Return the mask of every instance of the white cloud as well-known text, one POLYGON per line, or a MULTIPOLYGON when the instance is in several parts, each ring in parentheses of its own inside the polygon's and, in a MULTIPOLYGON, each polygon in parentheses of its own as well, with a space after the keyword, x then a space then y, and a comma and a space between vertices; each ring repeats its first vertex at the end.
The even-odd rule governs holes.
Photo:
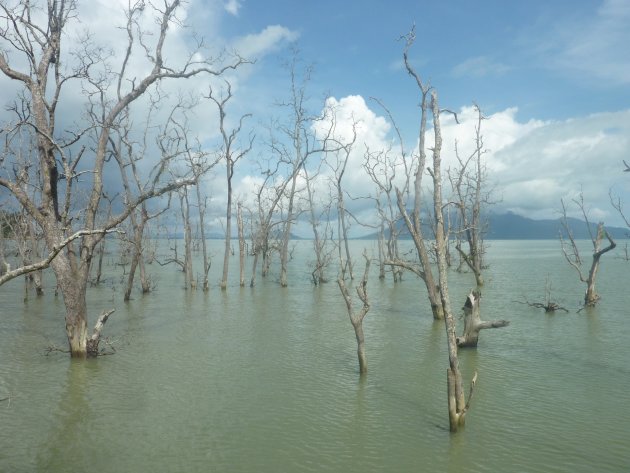
POLYGON ((270 52, 275 51, 282 44, 286 42, 293 42, 299 37, 298 33, 280 25, 273 25, 267 27, 259 33, 254 34, 250 34, 241 38, 234 42, 233 47, 240 55, 248 59, 253 60, 259 59, 270 52))
POLYGON ((630 110, 614 113, 603 113, 557 122, 548 122, 526 134, 491 157, 503 165, 493 178, 504 197, 500 207, 533 216, 550 218, 556 216, 561 197, 570 201, 582 190, 586 203, 593 209, 593 216, 620 223, 609 203, 608 191, 612 187, 623 187, 622 160, 630 147, 630 110))
POLYGON ((234 16, 238 16, 239 11, 242 5, 241 4, 238 0, 229 0, 225 3, 224 7, 227 12, 234 16))

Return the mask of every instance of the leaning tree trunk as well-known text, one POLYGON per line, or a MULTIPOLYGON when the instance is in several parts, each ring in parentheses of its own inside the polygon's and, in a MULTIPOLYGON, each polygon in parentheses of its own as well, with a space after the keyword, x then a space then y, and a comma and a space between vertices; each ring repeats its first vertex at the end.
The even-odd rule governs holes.
POLYGON ((504 320, 488 321, 482 321, 480 318, 480 309, 479 304, 481 296, 479 292, 475 291, 471 291, 468 295, 464 307, 464 329, 462 337, 457 337, 456 341, 458 347, 477 347, 480 331, 484 329, 504 327, 508 325, 509 321, 504 320))

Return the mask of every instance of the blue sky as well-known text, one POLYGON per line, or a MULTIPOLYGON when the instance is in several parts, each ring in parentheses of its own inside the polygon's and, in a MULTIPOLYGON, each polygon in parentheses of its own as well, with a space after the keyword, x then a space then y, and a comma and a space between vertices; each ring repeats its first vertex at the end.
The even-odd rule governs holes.
POLYGON ((443 101, 454 107, 476 101, 490 113, 517 105, 520 119, 561 119, 624 108, 630 97, 630 3, 625 0, 608 2, 590 1, 450 1, 440 2, 418 1, 260 1, 244 0, 232 3, 240 5, 237 15, 226 14, 221 26, 225 36, 238 36, 250 31, 260 31, 270 25, 281 25, 298 34, 297 40, 305 60, 316 64, 316 85, 338 97, 349 95, 378 96, 393 107, 410 99, 415 87, 402 70, 401 43, 396 40, 416 23, 418 39, 411 56, 417 68, 439 91, 443 101))
MULTIPOLYGON (((459 112, 461 125, 445 116, 443 124, 445 168, 454 163, 454 142, 465 152, 472 145, 474 116, 470 105, 477 103, 488 118, 483 125, 489 184, 495 189, 496 211, 513 211, 532 218, 555 218, 562 198, 570 200, 582 190, 592 219, 616 225, 623 223, 609 203, 609 191, 622 196, 630 210, 630 175, 622 173, 622 160, 630 161, 630 0, 539 0, 415 1, 188 0, 178 15, 191 29, 174 28, 166 46, 168 60, 183 58, 194 29, 214 51, 235 50, 257 62, 229 75, 235 97, 228 110, 228 125, 245 113, 253 114, 246 127, 257 135, 254 151, 235 170, 237 198, 251 204, 252 187, 260 182, 255 162, 269 154, 263 125, 283 112, 273 104, 288 97, 289 74, 282 66, 297 46, 304 64, 314 64, 314 74, 308 88, 313 112, 321 112, 326 95, 338 106, 340 120, 358 119, 361 123, 358 144, 352 154, 346 186, 349 194, 364 195, 371 183, 363 171, 365 143, 372 149, 388 147, 395 135, 381 108, 369 98, 376 97, 388 106, 402 132, 408 150, 416 145, 418 121, 418 90, 402 66, 403 44, 397 39, 416 24, 417 40, 409 56, 418 73, 438 90, 442 106, 459 112)), ((121 32, 127 0, 79 1, 78 22, 71 25, 65 43, 69 50, 83 28, 92 31, 96 42, 109 46, 115 53, 111 60, 115 71, 125 45, 121 32)), ((217 144, 217 111, 210 105, 201 107, 191 125, 210 151, 217 144)), ((224 170, 219 168, 206 182, 216 219, 210 219, 214 229, 220 229, 225 199, 224 170)), ((198 78, 181 83, 163 85, 199 94, 207 90, 207 79, 198 78)), ((69 94, 62 118, 69 120, 79 108, 82 98, 69 94)), ((356 214, 368 221, 373 204, 354 202, 356 214)), ((5 104, 15 96, 7 79, 0 78, 5 104)), ((149 16, 142 21, 146 29, 155 25, 149 16)), ((135 71, 143 72, 140 53, 135 71)))
MULTIPOLYGON (((509 210, 534 218, 556 218, 560 197, 569 200, 582 190, 592 219, 621 225, 621 220, 609 203, 609 190, 624 197, 630 207, 630 178, 622 172, 622 159, 630 160, 630 2, 626 0, 576 1, 395 1, 272 1, 233 0, 211 4, 224 7, 217 33, 227 39, 262 33, 271 26, 285 29, 274 44, 263 52, 250 77, 242 85, 243 101, 267 105, 272 97, 282 98, 287 84, 286 73, 278 66, 291 43, 299 46, 304 62, 316 65, 310 89, 313 98, 327 93, 341 101, 344 97, 363 98, 353 102, 355 117, 366 113, 365 126, 391 139, 391 130, 379 130, 375 120, 384 114, 368 97, 379 97, 391 110, 408 143, 414 143, 418 120, 418 96, 415 85, 402 66, 402 43, 396 40, 415 24, 418 38, 409 56, 418 72, 438 90, 442 106, 465 113, 474 100, 490 119, 484 122, 489 172, 498 199, 497 211, 509 210)), ((455 138, 461 144, 472 139, 470 127, 445 124, 445 150, 452 149, 455 138)), ((361 157, 357 156, 356 169, 359 173, 361 157)), ((357 180, 356 189, 366 188, 357 180)))

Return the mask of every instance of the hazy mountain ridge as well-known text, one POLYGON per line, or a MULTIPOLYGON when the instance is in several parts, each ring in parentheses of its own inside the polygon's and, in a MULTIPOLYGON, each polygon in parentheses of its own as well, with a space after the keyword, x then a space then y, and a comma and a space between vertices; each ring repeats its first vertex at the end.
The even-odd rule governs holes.
MULTIPOLYGON (((487 229, 484 237, 489 240, 541 240, 558 239, 561 227, 560 219, 546 219, 538 220, 532 219, 509 212, 504 214, 490 214, 487 219, 487 229)), ((584 221, 569 217, 567 220, 575 239, 590 239, 589 231, 584 221)), ((621 240, 630 236, 630 229, 621 227, 604 226, 613 239, 621 240)), ((399 226, 401 233, 399 239, 409 239, 410 235, 401 220, 399 226)), ((433 233, 429 226, 425 224, 424 229, 425 235, 432 237, 433 233)), ((378 239, 378 233, 372 233, 360 239, 378 239)), ((591 228, 594 235, 598 224, 591 222, 591 228)))

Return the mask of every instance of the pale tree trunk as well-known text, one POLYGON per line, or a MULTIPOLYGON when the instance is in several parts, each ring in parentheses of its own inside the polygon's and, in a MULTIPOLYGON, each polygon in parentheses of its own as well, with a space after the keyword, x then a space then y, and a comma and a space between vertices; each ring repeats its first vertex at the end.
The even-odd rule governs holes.
MULTIPOLYGON (((449 358, 449 367, 447 371, 447 384, 449 423, 451 432, 455 432, 465 424, 465 417, 469 406, 466 402, 463 387, 462 375, 459 368, 458 351, 455 327, 455 322, 450 303, 448 288, 448 268, 446 260, 446 239, 443 214, 441 171, 441 150, 442 142, 440 122, 440 114, 437 97, 437 93, 434 89, 431 93, 431 103, 435 141, 433 152, 433 167, 432 171, 435 229, 435 247, 439 278, 439 290, 444 317, 449 358)), ((471 385, 471 391, 469 395, 469 403, 477 376, 475 372, 471 385)))
POLYGON ((227 200, 226 221, 225 232, 225 242, 223 266, 222 279, 220 284, 221 290, 226 290, 227 286, 229 267, 229 261, 231 250, 231 232, 232 210, 232 186, 231 179, 233 172, 231 160, 228 160, 228 178, 227 183, 228 187, 227 200))
POLYGON ((244 228, 242 208, 242 203, 238 201, 237 206, 237 226, 238 230, 239 250, 239 263, 240 275, 239 279, 241 288, 245 286, 245 241, 244 228))
POLYGON ((197 201, 199 213, 199 218, 200 236, 202 245, 203 261, 203 291, 206 292, 209 290, 209 283, 208 276, 211 265, 208 255, 205 228, 205 214, 207 206, 206 197, 202 202, 200 190, 199 186, 199 182, 195 183, 197 201))
POLYGON ((482 321, 480 317, 480 302, 481 296, 479 292, 475 291, 471 291, 467 297, 464 306, 464 328, 462 336, 456 338, 457 347, 477 347, 480 331, 484 329, 506 327, 510 322, 506 320, 486 321, 482 321))
POLYGON ((232 180, 234 172, 234 166, 242 157, 250 151, 253 145, 253 136, 250 136, 249 147, 243 149, 239 152, 235 154, 234 150, 236 139, 242 128, 244 120, 252 115, 248 114, 240 118, 238 126, 233 129, 229 132, 225 129, 226 108, 229 101, 232 97, 232 90, 230 82, 226 81, 224 91, 223 89, 218 97, 211 87, 207 98, 211 99, 218 107, 219 115, 219 127, 221 134, 223 143, 221 152, 226 162, 227 196, 225 238, 225 246, 222 277, 220 285, 221 289, 225 290, 227 286, 229 267, 229 261, 231 250, 231 231, 232 209, 232 180))
POLYGON ((142 263, 142 249, 144 229, 146 221, 142 215, 140 218, 140 222, 137 222, 134 211, 131 219, 133 231, 132 255, 124 296, 124 301, 129 301, 131 297, 136 269, 138 268, 138 265, 142 263))
POLYGON ((327 278, 325 276, 325 267, 327 264, 325 253, 325 249, 326 239, 322 240, 318 227, 319 223, 315 209, 314 192, 312 184, 312 180, 318 175, 309 176, 308 170, 304 169, 309 208, 309 218, 313 234, 313 246, 316 258, 315 267, 311 273, 313 284, 318 285, 327 282, 327 278))
POLYGON ((254 254, 252 264, 252 271, 250 281, 250 287, 254 287, 256 283, 256 270, 258 262, 259 257, 259 253, 257 250, 254 254))
POLYGON ((4 229, 0 226, 0 277, 9 271, 10 271, 10 264, 6 261, 5 252, 5 243, 3 232, 4 229))
MULTIPOLYGON (((51 266, 56 276, 58 286, 62 294, 66 311, 65 319, 66 331, 69 347, 71 357, 78 358, 84 358, 88 356, 87 349, 87 339, 88 339, 87 328, 86 281, 82 276, 81 271, 70 259, 75 257, 72 246, 69 252, 62 252, 51 262, 51 266)), ((55 242, 49 241, 49 247, 53 247, 55 242)))
POLYGON ((280 274, 280 284, 283 288, 288 286, 288 265, 289 253, 288 248, 291 235, 291 229, 294 216, 294 203, 298 174, 296 169, 291 178, 292 179, 289 197, 287 216, 284 229, 280 256, 281 273, 280 274))
POLYGON ((367 283, 369 274, 370 260, 364 251, 365 264, 365 268, 363 277, 360 283, 356 288, 357 294, 362 304, 360 311, 355 311, 352 297, 345 284, 343 277, 340 275, 338 279, 338 284, 346 305, 349 317, 354 330, 357 343, 357 353, 359 364, 360 375, 365 375, 367 372, 367 359, 365 345, 365 338, 363 328, 363 321, 370 308, 367 292, 367 283))
POLYGON ((385 239, 384 234, 384 224, 381 220, 378 237, 379 269, 379 279, 384 281, 385 277, 385 253, 384 249, 385 243, 384 244, 385 239))
POLYGON ((411 217, 407 211, 403 194, 398 188, 396 189, 397 205, 415 245, 422 270, 416 272, 424 281, 434 320, 442 320, 445 315, 443 305, 440 299, 440 292, 434 278, 430 260, 423 233, 421 216, 422 206, 422 178, 426 171, 426 138, 428 99, 428 95, 431 88, 423 83, 421 79, 409 62, 408 57, 408 51, 415 38, 415 31, 407 37, 407 44, 403 54, 404 63, 407 71, 414 79, 421 92, 421 106, 420 128, 418 138, 418 154, 416 160, 415 168, 407 171, 408 180, 411 172, 415 176, 413 184, 414 200, 413 212, 411 217))
POLYGON ((594 245, 594 251, 592 257, 592 262, 587 279, 586 280, 587 288, 585 294, 585 306, 594 306, 600 298, 595 289, 595 284, 600 262, 601 256, 605 253, 615 248, 616 244, 604 228, 603 223, 599 222, 597 229, 597 234, 594 245), (604 234, 609 241, 609 245, 602 249, 601 244, 604 234))
POLYGON ((348 237, 348 232, 346 220, 346 212, 343 197, 341 190, 341 176, 338 183, 338 215, 339 221, 338 229, 340 241, 339 246, 340 259, 342 266, 342 274, 344 278, 347 272, 352 281, 354 277, 352 260, 349 248, 348 237), (343 250, 345 254, 345 258, 342 257, 342 242, 343 244, 343 250))
POLYGON ((180 190, 180 203, 184 232, 184 272, 185 290, 194 289, 196 285, 194 279, 192 261, 192 233, 190 221, 190 207, 188 199, 188 191, 186 187, 182 187, 180 190))

